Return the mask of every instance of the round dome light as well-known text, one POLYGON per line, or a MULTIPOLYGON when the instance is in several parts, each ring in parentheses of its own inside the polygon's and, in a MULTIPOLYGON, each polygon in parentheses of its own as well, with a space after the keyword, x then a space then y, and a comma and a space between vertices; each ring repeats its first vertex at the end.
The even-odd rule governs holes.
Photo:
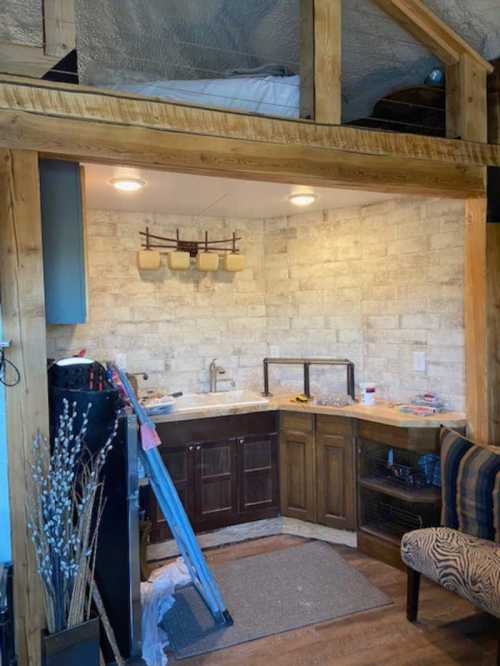
POLYGON ((312 204, 316 201, 317 197, 314 193, 302 192, 297 193, 293 194, 289 197, 289 202, 296 206, 303 207, 308 206, 312 204))
POLYGON ((121 191, 132 192, 136 192, 142 189, 147 183, 143 180, 138 178, 124 177, 117 178, 113 178, 110 182, 114 188, 121 191))

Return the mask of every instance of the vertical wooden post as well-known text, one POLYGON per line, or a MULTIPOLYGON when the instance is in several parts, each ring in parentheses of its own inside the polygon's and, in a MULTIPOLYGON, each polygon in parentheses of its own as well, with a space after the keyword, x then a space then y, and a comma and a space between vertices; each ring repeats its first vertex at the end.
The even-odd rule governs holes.
POLYGON ((489 391, 490 429, 489 440, 492 445, 500 446, 500 220, 495 220, 487 224, 487 243, 488 277, 487 311, 488 321, 488 355, 489 377, 489 391))
POLYGON ((0 150, 0 283, 4 337, 12 341, 12 348, 8 350, 8 357, 20 370, 21 382, 15 387, 6 390, 9 484, 14 572, 14 596, 16 623, 16 645, 20 666, 40 666, 40 631, 43 625, 40 588, 27 527, 25 503, 27 489, 26 474, 30 467, 32 438, 37 429, 48 435, 48 412, 46 358, 46 332, 45 321, 38 160, 37 152, 0 150))
POLYGON ((466 382, 466 410, 470 437, 479 443, 489 444, 490 433, 489 422, 489 391, 487 289, 487 199, 468 199, 465 204, 465 267, 464 282, 465 352, 466 382))
POLYGON ((342 102, 341 72, 342 46, 342 0, 314 0, 315 64, 314 68, 315 76, 315 120, 319 123, 341 124, 342 102))
POLYGON ((488 142, 494 144, 500 144, 500 58, 493 62, 495 70, 488 78, 488 142))
POLYGON ((461 56, 459 63, 448 66, 446 76, 446 115, 447 137, 487 143, 487 71, 468 55, 466 54, 461 56))
POLYGON ((300 116, 306 118, 314 118, 317 123, 341 124, 342 114, 342 87, 341 82, 342 60, 342 0, 301 0, 301 46, 300 53, 301 93, 300 116))
POLYGON ((314 119, 315 109, 314 72, 315 50, 314 27, 314 0, 300 0, 300 110, 300 117, 306 119, 314 119))

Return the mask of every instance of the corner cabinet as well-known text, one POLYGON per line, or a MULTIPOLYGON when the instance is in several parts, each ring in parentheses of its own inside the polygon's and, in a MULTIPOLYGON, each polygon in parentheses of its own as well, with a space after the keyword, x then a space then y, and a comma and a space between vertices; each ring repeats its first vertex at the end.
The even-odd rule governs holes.
POLYGON ((283 412, 281 416, 280 443, 281 513, 286 516, 318 523, 331 527, 349 530, 356 530, 355 442, 352 419, 342 417, 283 412))
MULTIPOLYGON (((158 424, 157 428, 162 442, 160 454, 170 474, 195 531, 200 532, 239 523, 277 516, 279 511, 279 490, 277 416, 274 412, 261 413, 158 424)), ((147 510, 152 523, 151 542, 156 543, 172 537, 152 492, 150 490, 147 510)))

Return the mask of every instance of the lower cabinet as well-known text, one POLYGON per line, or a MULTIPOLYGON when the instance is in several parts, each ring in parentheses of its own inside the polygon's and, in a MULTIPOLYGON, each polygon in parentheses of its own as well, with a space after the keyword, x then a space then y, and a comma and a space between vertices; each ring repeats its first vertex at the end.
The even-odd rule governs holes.
POLYGON ((280 460, 281 512, 286 516, 319 523, 331 527, 350 530, 356 530, 355 444, 352 419, 333 416, 317 416, 306 414, 284 412, 281 416, 280 439, 280 460))
MULTIPOLYGON (((279 484, 277 416, 274 412, 158 424, 158 430, 162 443, 159 451, 175 485, 195 531, 204 531, 242 522, 277 516, 279 511, 279 484)), ((152 522, 151 541, 155 543, 171 538, 170 532, 151 490, 148 501, 149 518, 152 522)))
POLYGON ((310 415, 305 415, 290 413, 282 413, 281 417, 280 440, 280 476, 281 498, 281 511, 283 515, 301 520, 316 521, 315 466, 314 435, 314 417, 310 415))
POLYGON ((354 441, 352 428, 353 420, 341 417, 321 417, 317 417, 316 440, 317 498, 317 519, 319 523, 335 528, 351 530, 356 529, 356 494, 354 441))

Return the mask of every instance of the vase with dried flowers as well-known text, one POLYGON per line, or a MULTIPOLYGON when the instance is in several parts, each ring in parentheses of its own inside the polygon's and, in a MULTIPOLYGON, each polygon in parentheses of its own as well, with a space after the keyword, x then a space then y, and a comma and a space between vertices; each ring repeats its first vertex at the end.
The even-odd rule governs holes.
POLYGON ((91 616, 96 552, 99 526, 104 506, 102 470, 117 430, 117 422, 101 449, 94 456, 84 447, 88 425, 89 407, 83 415, 80 428, 74 428, 78 417, 75 402, 71 407, 66 399, 52 443, 38 432, 33 442, 33 461, 28 480, 29 491, 27 497, 28 525, 34 546, 36 562, 42 586, 43 603, 48 631, 41 642, 45 666, 91 666, 99 664, 99 621, 91 616))

